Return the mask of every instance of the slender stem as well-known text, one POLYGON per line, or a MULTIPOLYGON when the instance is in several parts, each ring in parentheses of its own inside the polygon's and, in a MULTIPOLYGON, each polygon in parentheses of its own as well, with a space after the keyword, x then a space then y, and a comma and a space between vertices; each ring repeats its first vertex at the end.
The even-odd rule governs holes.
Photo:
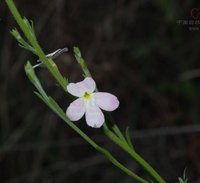
POLYGON ((128 144, 125 137, 124 136, 115 122, 113 118, 110 113, 106 113, 106 116, 111 123, 112 127, 111 125, 113 131, 114 131, 121 140, 128 145, 128 144))
POLYGON ((136 153, 134 149, 133 149, 126 143, 118 138, 116 136, 114 133, 104 126, 104 131, 107 136, 118 145, 125 151, 133 157, 142 167, 152 175, 155 179, 156 180, 160 183, 166 183, 166 181, 152 168, 153 167, 149 165, 138 153, 136 153))
POLYGON ((18 24, 26 37, 30 42, 37 52, 37 54, 40 59, 43 63, 48 69, 55 78, 62 88, 66 91, 66 82, 65 80, 60 73, 57 67, 51 59, 47 59, 43 51, 35 38, 32 34, 30 34, 29 30, 28 30, 26 25, 22 18, 13 1, 14 0, 6 0, 6 2, 10 10, 18 24))

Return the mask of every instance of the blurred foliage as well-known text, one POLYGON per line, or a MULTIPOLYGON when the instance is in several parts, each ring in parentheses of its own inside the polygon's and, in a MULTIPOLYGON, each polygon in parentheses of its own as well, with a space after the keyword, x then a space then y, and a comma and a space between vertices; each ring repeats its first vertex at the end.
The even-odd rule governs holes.
MULTIPOLYGON (((118 111, 113 114, 122 129, 128 126, 135 137, 134 141, 135 147, 169 182, 176 182, 178 176, 182 175, 183 170, 187 167, 186 176, 189 182, 199 182, 200 172, 200 159, 199 152, 200 142, 198 133, 192 133, 183 135, 165 136, 157 136, 150 138, 139 138, 133 131, 163 127, 169 127, 199 124, 200 118, 200 88, 199 51, 198 47, 200 40, 199 31, 190 30, 188 25, 180 25, 176 21, 191 19, 190 12, 193 7, 198 8, 198 1, 146 1, 115 0, 107 1, 103 0, 67 1, 61 0, 43 1, 35 0, 28 3, 24 0, 16 0, 18 7, 23 15, 33 20, 41 44, 45 51, 49 53, 59 48, 76 46, 80 47, 100 90, 108 91, 118 96, 121 102, 121 106, 118 111)), ((16 25, 3 0, 0 7, 0 76, 1 80, 0 89, 0 126, 1 133, 0 144, 0 179, 1 183, 35 182, 39 183, 64 182, 92 182, 103 183, 120 182, 127 183, 132 182, 130 178, 120 172, 92 149, 69 128, 63 123, 42 104, 33 93, 33 88, 25 77, 23 66, 29 58, 35 64, 37 58, 19 47, 9 32, 16 25)), ((64 54, 56 60, 62 73, 71 81, 79 81, 82 77, 81 72, 73 57, 72 50, 68 54, 64 54)), ((132 169, 140 173, 139 167, 107 140, 101 138, 101 131, 88 128, 83 120, 77 123, 86 132, 112 151, 115 151, 117 156, 132 169)), ((50 94, 55 96, 65 110, 70 101, 58 87, 54 85, 54 80, 44 68, 37 71, 50 94)))

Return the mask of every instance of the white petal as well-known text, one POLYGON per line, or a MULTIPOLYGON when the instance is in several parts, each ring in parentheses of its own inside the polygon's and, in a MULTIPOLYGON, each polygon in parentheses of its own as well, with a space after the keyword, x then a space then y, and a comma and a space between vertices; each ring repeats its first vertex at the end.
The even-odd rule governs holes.
POLYGON ((89 92, 90 93, 94 92, 95 88, 96 88, 96 84, 94 80, 90 77, 87 77, 82 81, 84 86, 88 93, 89 92))
POLYGON ((85 89, 81 83, 82 82, 77 82, 79 83, 72 83, 68 84, 67 89, 68 92, 74 96, 78 97, 82 97, 84 95, 85 91, 85 89))
POLYGON ((100 128, 103 124, 105 120, 104 115, 101 110, 98 106, 89 106, 91 107, 87 107, 86 110, 86 121, 89 127, 90 126, 94 128, 100 128))
POLYGON ((92 93, 95 89, 96 88, 96 84, 94 80, 90 77, 86 77, 83 81, 75 83, 69 83, 67 87, 67 91, 71 94, 77 97, 82 97, 86 91, 87 92, 92 93))
POLYGON ((119 104, 119 102, 116 96, 113 95, 109 93, 103 92, 98 92, 93 94, 95 98, 96 105, 97 105, 102 109, 106 111, 113 111, 118 108, 119 104))
POLYGON ((83 99, 79 98, 77 99, 71 103, 69 107, 67 108, 66 115, 68 116, 71 121, 79 121, 77 120, 81 119, 85 112, 86 111, 85 106, 83 99))

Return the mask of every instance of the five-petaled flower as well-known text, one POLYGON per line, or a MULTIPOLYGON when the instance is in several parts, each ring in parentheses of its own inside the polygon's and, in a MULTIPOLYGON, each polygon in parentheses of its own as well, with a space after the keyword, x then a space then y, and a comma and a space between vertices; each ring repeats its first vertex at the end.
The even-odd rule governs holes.
POLYGON ((88 125, 94 128, 100 128, 103 124, 105 122, 105 118, 103 113, 100 109, 107 111, 113 111, 118 108, 119 104, 117 97, 109 93, 105 92, 94 92, 96 88, 96 84, 94 80, 90 77, 86 77, 83 81, 76 83, 72 83, 68 84, 67 89, 68 92, 74 96, 78 97, 78 99, 77 99, 71 103, 67 109, 66 113, 70 120, 73 121, 77 121, 82 118, 85 113, 85 115, 86 121, 88 125))

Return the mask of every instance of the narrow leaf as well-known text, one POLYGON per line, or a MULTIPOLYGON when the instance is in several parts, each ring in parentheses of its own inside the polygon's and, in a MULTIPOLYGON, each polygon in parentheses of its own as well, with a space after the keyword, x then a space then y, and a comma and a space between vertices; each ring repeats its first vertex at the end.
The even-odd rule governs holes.
POLYGON ((129 146, 133 149, 134 149, 131 138, 129 127, 127 127, 125 133, 126 139, 129 146))

